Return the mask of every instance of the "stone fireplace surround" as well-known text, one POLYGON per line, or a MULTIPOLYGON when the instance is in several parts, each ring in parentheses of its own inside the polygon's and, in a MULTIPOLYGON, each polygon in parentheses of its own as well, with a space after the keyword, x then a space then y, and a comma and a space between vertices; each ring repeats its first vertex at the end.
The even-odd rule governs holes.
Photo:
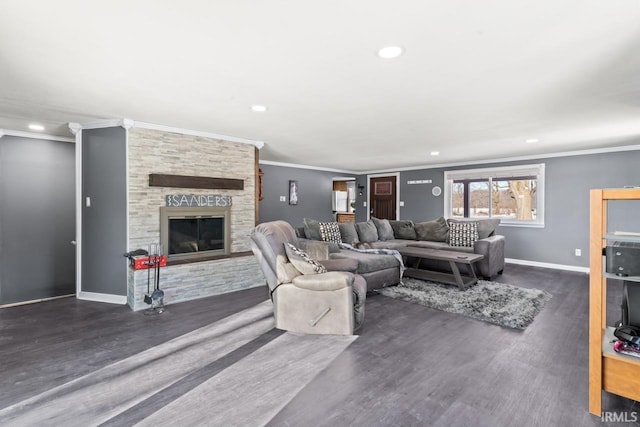
MULTIPOLYGON (((196 176, 219 177, 244 180, 243 190, 206 189, 191 189, 187 192, 197 195, 208 195, 214 193, 232 197, 233 202, 230 214, 230 255, 208 260, 189 263, 171 264, 161 269, 160 286, 165 294, 164 302, 168 304, 264 285, 264 278, 250 250, 249 235, 256 222, 256 150, 253 145, 164 131, 134 127, 128 130, 128 228, 128 250, 143 248, 160 241, 160 207, 165 206, 165 198, 168 194, 183 192, 170 187, 149 187, 149 174, 166 174, 196 176)), ((144 302, 144 296, 147 291, 147 271, 128 269, 127 302, 134 311, 149 308, 144 302)))

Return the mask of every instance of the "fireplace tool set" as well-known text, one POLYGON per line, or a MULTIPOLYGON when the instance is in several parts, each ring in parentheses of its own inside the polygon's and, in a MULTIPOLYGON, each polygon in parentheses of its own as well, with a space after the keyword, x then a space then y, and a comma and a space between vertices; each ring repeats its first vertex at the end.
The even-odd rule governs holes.
POLYGON ((144 298, 144 302, 152 306, 144 312, 148 315, 159 314, 165 312, 164 301, 164 293, 160 288, 160 269, 162 261, 162 244, 151 244, 149 247, 149 255, 146 263, 147 265, 147 293, 144 298), (150 293, 151 276, 153 276, 154 291, 150 293), (153 270, 153 275, 151 274, 151 270, 153 270))
POLYGON ((164 291, 160 289, 160 267, 166 266, 166 256, 162 255, 163 248, 161 244, 150 244, 148 250, 140 249, 126 253, 125 257, 129 258, 132 267, 136 270, 143 269, 147 269, 147 292, 144 297, 144 302, 152 306, 145 311, 145 315, 151 315, 160 314, 165 311, 164 302, 164 291), (151 282, 154 287, 153 292, 151 292, 151 282))

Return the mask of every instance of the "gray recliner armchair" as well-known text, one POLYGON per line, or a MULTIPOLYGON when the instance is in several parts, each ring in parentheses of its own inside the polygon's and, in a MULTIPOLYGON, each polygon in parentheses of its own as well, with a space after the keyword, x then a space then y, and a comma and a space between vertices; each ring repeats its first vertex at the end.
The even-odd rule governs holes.
MULTIPOLYGON (((251 246, 266 279, 274 306, 276 328, 289 331, 314 334, 350 335, 363 324, 367 284, 361 276, 347 271, 329 271, 325 273, 297 275, 289 280, 282 275, 283 268, 289 261, 284 245, 289 243, 306 251, 313 257, 315 248, 307 246, 313 243, 297 238, 292 226, 284 221, 273 221, 257 225, 251 235, 251 246)), ((326 265, 327 269, 331 270, 331 265, 326 265)))

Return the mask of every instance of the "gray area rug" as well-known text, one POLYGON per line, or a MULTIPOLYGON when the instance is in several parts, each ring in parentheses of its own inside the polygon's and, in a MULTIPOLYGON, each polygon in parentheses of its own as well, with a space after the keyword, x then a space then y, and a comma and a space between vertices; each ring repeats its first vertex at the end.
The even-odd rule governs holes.
POLYGON ((94 426, 106 424, 122 425, 119 420, 125 412, 136 408, 142 413, 138 425, 264 425, 310 381, 355 340, 357 336, 325 336, 284 333, 265 345, 244 356, 213 376, 208 376, 206 368, 227 357, 241 347, 273 332, 274 324, 272 303, 267 301, 103 368, 62 385, 48 390, 16 404, 0 410, 0 426, 94 426), (190 391, 171 396, 170 400, 160 408, 143 406, 184 379, 204 376, 190 391))
POLYGON ((551 296, 548 292, 536 289, 522 288, 507 284, 481 280, 475 285, 464 291, 459 290, 457 286, 438 283, 410 278, 404 278, 401 284, 379 290, 380 294, 393 298, 418 304, 443 311, 459 314, 505 327, 517 329, 525 329, 542 309, 551 296))

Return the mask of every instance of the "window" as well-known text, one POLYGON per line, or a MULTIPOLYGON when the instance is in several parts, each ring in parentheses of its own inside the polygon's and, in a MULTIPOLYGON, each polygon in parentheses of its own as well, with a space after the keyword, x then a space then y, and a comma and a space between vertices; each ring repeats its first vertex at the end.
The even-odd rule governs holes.
POLYGON ((501 218, 501 224, 544 227, 544 164, 506 167, 466 170, 446 171, 444 176, 445 182, 445 217, 488 218, 501 218))

